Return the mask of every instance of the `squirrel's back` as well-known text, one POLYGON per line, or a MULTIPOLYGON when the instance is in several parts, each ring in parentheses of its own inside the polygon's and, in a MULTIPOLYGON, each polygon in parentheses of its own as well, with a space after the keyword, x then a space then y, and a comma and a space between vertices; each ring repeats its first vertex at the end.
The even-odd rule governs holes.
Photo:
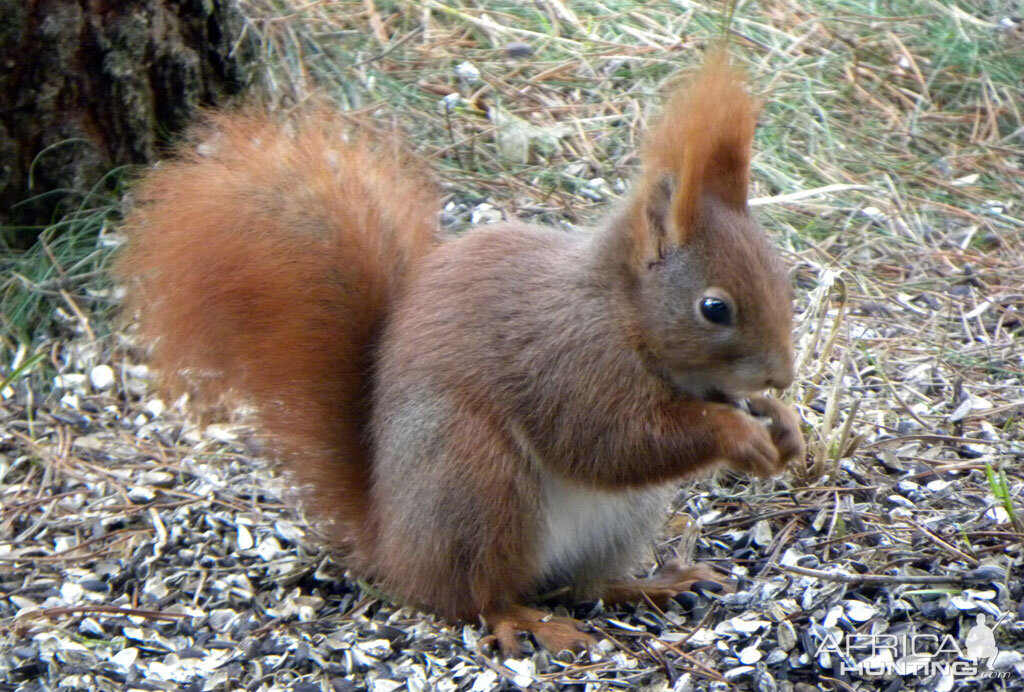
POLYGON ((345 141, 350 129, 337 114, 309 111, 288 124, 254 111, 212 115, 177 152, 177 156, 149 173, 137 189, 138 200, 126 223, 129 241, 116 270, 130 285, 127 316, 137 316, 140 337, 152 345, 151 362, 172 394, 188 393, 202 408, 242 400, 255 408, 257 425, 300 483, 314 494, 307 506, 337 526, 338 536, 349 544, 364 524, 370 454, 366 439, 372 346, 413 265, 436 244, 437 201, 425 175, 389 141, 374 144, 345 141))

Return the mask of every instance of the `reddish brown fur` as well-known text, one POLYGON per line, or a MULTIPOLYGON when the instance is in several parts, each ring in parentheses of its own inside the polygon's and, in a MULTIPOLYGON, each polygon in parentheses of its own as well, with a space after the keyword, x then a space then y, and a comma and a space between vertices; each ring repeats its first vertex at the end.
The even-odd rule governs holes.
MULTIPOLYGON (((643 175, 638 185, 639 197, 647 201, 667 172, 672 174, 676 190, 667 242, 679 245, 687 240, 687 235, 696 225, 702 200, 707 194, 736 209, 745 209, 746 205, 751 148, 756 122, 757 107, 746 91, 743 78, 729 63, 728 55, 721 49, 710 55, 701 71, 689 85, 674 92, 668 101, 657 125, 646 138, 643 175)), ((633 226, 640 235, 636 240, 637 248, 645 251, 643 257, 649 260, 661 248, 650 248, 646 225, 641 217, 633 226)))
POLYGON ((568 584, 578 596, 618 595, 683 587, 692 570, 646 582, 621 581, 654 527, 673 483, 723 461, 738 469, 768 475, 802 452, 797 417, 773 399, 753 396, 752 409, 772 419, 768 428, 734 406, 708 399, 738 397, 792 380, 791 312, 788 282, 780 263, 745 208, 754 110, 738 76, 717 56, 688 90, 673 98, 645 153, 644 174, 632 199, 600 229, 581 235, 513 223, 478 230, 433 246, 434 206, 423 184, 410 182, 405 161, 337 144, 336 129, 325 116, 314 116, 292 137, 262 118, 227 116, 216 121, 218 154, 205 158, 190 154, 150 175, 131 223, 133 241, 121 265, 122 275, 140 282, 130 307, 143 313, 142 333, 155 342, 156 364, 178 388, 192 389, 204 402, 239 393, 257 404, 262 424, 302 482, 315 486, 321 512, 355 531, 360 569, 393 593, 453 618, 485 617, 507 649, 523 627, 559 645, 587 643, 570 625, 544 628, 522 600, 542 588, 568 584), (708 295, 726 296, 735 312, 728 328, 702 320, 697 305, 708 295), (336 150, 342 165, 333 168, 323 152, 336 150))
POLYGON ((177 158, 150 172, 137 190, 138 204, 126 223, 130 241, 117 266, 117 274, 133 284, 125 314, 139 316, 139 334, 152 344, 152 362, 172 393, 189 392, 202 407, 240 396, 257 407, 257 424, 303 485, 313 490, 309 507, 335 524, 346 542, 358 537, 366 522, 367 477, 371 463, 363 431, 367 418, 367 378, 373 342, 412 265, 435 245, 436 196, 423 179, 410 174, 412 163, 392 150, 346 141, 347 129, 337 117, 325 112, 311 112, 289 126, 254 111, 211 116, 179 150, 177 158))

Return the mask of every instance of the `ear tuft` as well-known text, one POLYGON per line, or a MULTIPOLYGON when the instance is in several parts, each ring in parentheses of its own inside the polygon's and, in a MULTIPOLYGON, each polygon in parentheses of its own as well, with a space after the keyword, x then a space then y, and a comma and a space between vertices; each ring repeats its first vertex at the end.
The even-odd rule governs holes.
MULTIPOLYGON (((640 182, 638 201, 646 205, 666 202, 656 191, 669 174, 677 181, 667 208, 645 211, 645 217, 665 217, 667 236, 656 246, 683 244, 692 236, 702 201, 708 195, 738 210, 746 210, 751 149, 756 119, 756 106, 746 90, 745 81, 740 72, 731 65, 725 49, 717 49, 710 54, 701 70, 688 85, 678 89, 671 95, 659 122, 648 136, 644 154, 644 175, 640 182)), ((658 230, 653 224, 640 223, 633 227, 637 233, 647 236, 658 230)), ((640 247, 652 247, 652 237, 636 238, 640 247)))

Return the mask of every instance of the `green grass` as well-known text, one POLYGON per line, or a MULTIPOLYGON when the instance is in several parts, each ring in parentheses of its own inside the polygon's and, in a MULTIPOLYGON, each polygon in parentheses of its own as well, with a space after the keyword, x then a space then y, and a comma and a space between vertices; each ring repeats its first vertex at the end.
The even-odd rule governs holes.
MULTIPOLYGON (((94 200, 98 205, 92 208, 82 208, 41 231, 33 245, 25 251, 9 245, 0 246, 0 379, 14 375, 19 363, 25 363, 25 353, 43 354, 53 342, 80 335, 103 336, 109 331, 109 315, 113 307, 111 296, 112 283, 104 270, 111 253, 110 239, 120 215, 120 205, 114 200, 94 200)), ((46 390, 48 370, 34 367, 40 360, 29 359, 33 367, 20 372, 31 386, 46 390)))
MULTIPOLYGON (((627 179, 635 166, 636 132, 656 105, 667 77, 700 61, 700 49, 720 36, 724 3, 587 3, 559 12, 516 2, 382 3, 377 6, 386 41, 364 30, 368 20, 362 3, 343 2, 303 9, 285 32, 278 21, 258 22, 267 56, 285 56, 274 83, 279 98, 298 100, 315 84, 348 108, 375 109, 382 118, 396 121, 455 189, 482 189, 518 208, 526 191, 573 193, 576 176, 558 174, 571 164, 585 163, 594 176, 627 179), (543 126, 572 121, 575 130, 555 153, 519 166, 494 155, 492 126, 477 109, 462 109, 443 118, 437 104, 445 88, 487 106, 498 105, 543 126), (535 54, 517 62, 503 52, 510 41, 529 41, 535 54), (482 81, 469 85, 455 76, 455 66, 465 60, 477 66, 482 81)), ((840 183, 871 185, 875 191, 830 201, 848 214, 864 206, 935 202, 939 205, 905 221, 920 235, 953 205, 965 221, 981 220, 1000 229, 1021 227, 1018 209, 998 218, 983 208, 985 199, 1020 197, 1021 184, 1012 170, 992 164, 1007 136, 1024 126, 1019 109, 1024 52, 994 24, 999 18, 995 4, 980 9, 967 3, 903 2, 741 2, 732 19, 734 51, 747 66, 765 101, 755 172, 758 194, 770 195, 840 183), (978 180, 957 186, 956 179, 975 173, 978 180)), ((782 213, 777 223, 816 234, 814 215, 782 213)), ((275 3, 250 3, 260 11, 272 13, 275 3)), ((566 219, 580 215, 563 204, 566 219)))
POLYGON ((1018 512, 1014 501, 1014 497, 1004 469, 1000 468, 996 470, 986 463, 985 468, 986 477, 991 491, 998 503, 1002 505, 1007 514, 1014 529, 1024 537, 1024 518, 1018 512))

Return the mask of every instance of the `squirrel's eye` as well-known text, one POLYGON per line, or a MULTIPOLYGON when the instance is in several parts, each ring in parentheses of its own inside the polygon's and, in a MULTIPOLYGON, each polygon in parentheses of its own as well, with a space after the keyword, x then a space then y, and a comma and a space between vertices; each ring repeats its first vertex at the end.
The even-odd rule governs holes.
POLYGON ((732 322, 732 318, 731 311, 728 304, 720 298, 712 296, 706 296, 701 299, 699 306, 700 312, 703 318, 712 323, 723 326, 729 326, 732 322))

